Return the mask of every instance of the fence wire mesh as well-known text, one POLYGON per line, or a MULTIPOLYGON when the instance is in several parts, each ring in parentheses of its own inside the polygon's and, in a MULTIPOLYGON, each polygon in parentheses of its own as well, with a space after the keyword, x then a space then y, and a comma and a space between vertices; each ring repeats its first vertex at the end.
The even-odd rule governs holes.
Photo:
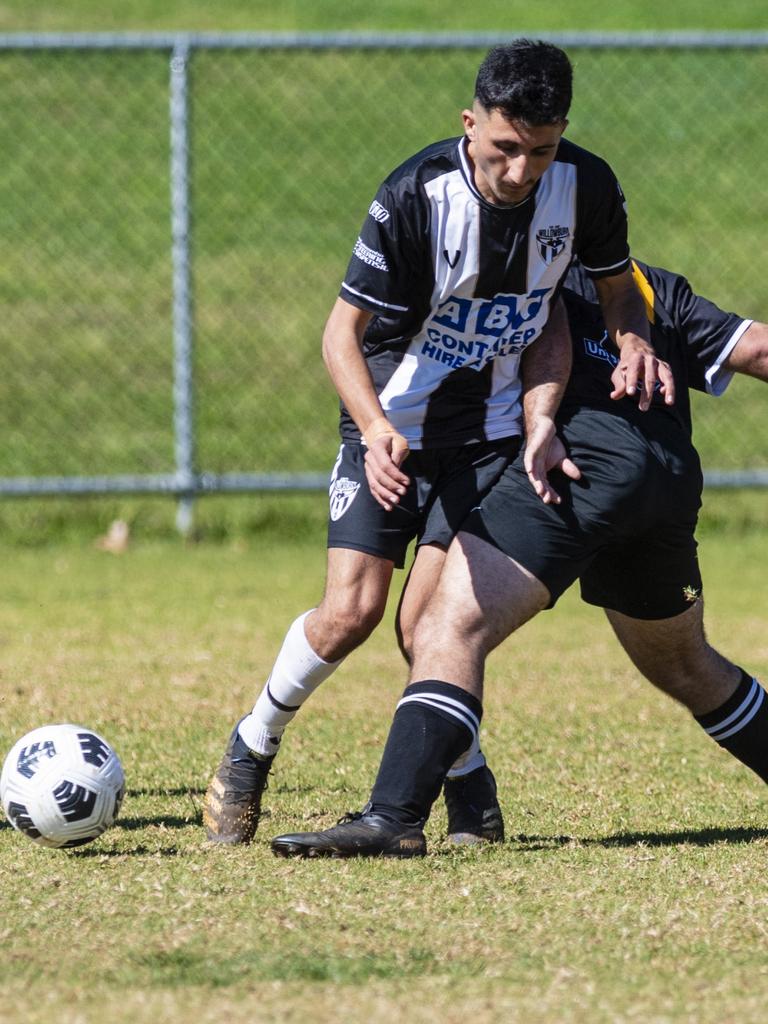
MULTIPOLYGON (((320 360, 320 337, 359 227, 378 182, 403 159, 429 142, 460 133, 460 110, 470 102, 475 72, 484 47, 328 48, 192 49, 188 66, 196 471, 207 473, 322 473, 330 468, 336 448, 336 400, 320 360)), ((3 372, 0 376, 0 478, 174 473, 172 271, 170 252, 169 50, 7 50, 0 52, 0 220, 4 249, 0 272, 3 372)), ((604 155, 620 178, 630 205, 632 249, 640 258, 685 273, 698 291, 743 315, 768 321, 768 282, 762 257, 768 206, 768 137, 762 130, 768 49, 594 47, 574 49, 575 95, 568 138, 604 155)), ((761 384, 742 380, 724 399, 695 401, 696 439, 708 470, 765 470, 768 466, 768 404, 761 384)))

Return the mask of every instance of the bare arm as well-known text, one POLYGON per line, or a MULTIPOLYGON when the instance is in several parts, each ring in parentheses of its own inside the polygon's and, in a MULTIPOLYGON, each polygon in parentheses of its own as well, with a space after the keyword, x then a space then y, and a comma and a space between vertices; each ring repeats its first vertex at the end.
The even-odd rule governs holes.
POLYGON ((611 398, 617 399, 635 394, 640 382, 643 388, 639 399, 639 408, 645 412, 649 407, 655 385, 658 380, 667 405, 674 403, 674 381, 669 365, 657 358, 651 345, 649 329, 642 297, 634 282, 630 270, 621 274, 596 280, 595 284, 608 334, 620 351, 620 362, 612 376, 614 387, 611 398))
POLYGON ((570 460, 563 460, 563 453, 557 448, 554 419, 570 374, 572 359, 572 351, 567 316, 561 299, 553 309, 541 337, 525 350, 521 363, 521 372, 523 387, 523 406, 526 441, 524 464, 529 479, 539 497, 546 503, 559 503, 561 499, 548 480, 547 471, 557 464, 570 476, 578 478, 579 472, 570 460))
POLYGON ((409 479, 399 468, 408 453, 407 441, 385 417, 362 351, 363 334, 373 314, 355 307, 339 297, 332 309, 324 330, 322 348, 324 362, 338 394, 359 429, 368 448, 366 456, 366 473, 372 494, 385 509, 389 510, 405 492, 409 479))
POLYGON ((723 366, 729 371, 748 375, 764 381, 768 381, 768 324, 754 321, 741 337, 725 361, 723 366))

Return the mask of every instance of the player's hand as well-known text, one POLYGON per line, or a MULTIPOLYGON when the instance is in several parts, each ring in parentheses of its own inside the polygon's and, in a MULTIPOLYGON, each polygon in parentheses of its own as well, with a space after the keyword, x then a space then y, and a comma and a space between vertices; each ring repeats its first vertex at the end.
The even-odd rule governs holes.
POLYGON ((377 502, 387 511, 391 511, 406 491, 411 479, 399 468, 409 453, 407 441, 385 418, 370 424, 363 437, 368 447, 365 456, 365 471, 371 493, 377 502))
POLYGON ((664 397, 665 404, 672 405, 675 399, 675 387, 674 378, 669 364, 659 359, 647 345, 639 341, 626 340, 622 346, 619 363, 611 375, 613 387, 610 397, 615 400, 640 392, 638 406, 641 411, 647 411, 651 403, 654 390, 658 384, 660 392, 664 397))
POLYGON ((555 467, 572 480, 581 479, 581 472, 569 457, 562 441, 556 434, 553 420, 543 419, 538 420, 534 427, 528 434, 523 462, 528 478, 537 494, 545 504, 560 504, 562 499, 549 481, 548 472, 555 467))

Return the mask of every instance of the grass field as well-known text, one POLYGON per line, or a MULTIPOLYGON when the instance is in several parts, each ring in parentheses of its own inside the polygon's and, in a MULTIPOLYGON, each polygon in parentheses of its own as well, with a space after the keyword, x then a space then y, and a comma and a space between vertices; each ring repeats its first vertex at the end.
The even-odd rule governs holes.
MULTIPOLYGON (((505 645, 489 665, 484 744, 498 779, 509 839, 501 848, 457 851, 445 847, 442 807, 427 826, 431 855, 422 862, 285 862, 271 857, 267 840, 286 829, 324 827, 366 800, 404 674, 392 637, 392 615, 316 696, 290 730, 266 802, 268 813, 252 848, 206 849, 200 821, 202 794, 234 719, 251 705, 291 618, 318 600, 323 574, 325 503, 321 496, 206 498, 196 509, 198 543, 182 545, 175 536, 172 503, 161 498, 0 502, 0 758, 22 732, 47 721, 77 720, 102 732, 119 750, 129 790, 118 825, 91 846, 68 852, 40 850, 0 820, 0 1020, 5 1024, 221 1024, 407 1020, 419 1024, 762 1024, 768 1002, 768 820, 764 786, 710 742, 687 715, 638 678, 614 643, 602 616, 570 595, 505 645), (133 545, 119 558, 96 550, 92 542, 117 516, 130 520, 133 545)), ((198 54, 193 67, 193 167, 199 457, 203 469, 327 469, 335 447, 334 400, 317 360, 317 339, 369 196, 386 169, 427 141, 453 133, 480 53, 294 55, 198 54)), ((0 474, 161 471, 172 468, 166 54, 68 55, 0 55, 0 209, 3 372, 0 376, 0 474)), ((609 156, 631 198, 633 246, 640 257, 673 265, 727 307, 768 319, 768 293, 761 261, 766 208, 764 109, 766 54, 579 52, 572 138, 609 156)), ((551 2, 534 10, 518 0, 466 3, 406 0, 201 3, 197 0, 7 2, 0 6, 0 31, 167 30, 524 31, 766 28, 764 4, 551 2)), ((711 641, 768 681, 765 600, 767 502, 755 491, 708 494, 701 531, 711 641)), ((743 381, 733 395, 698 409, 698 438, 708 466, 767 465, 764 391, 743 381)))
POLYGON ((6 0, 0 11, 0 29, 7 31, 31 30, 52 31, 172 29, 250 31, 405 30, 428 31, 518 31, 537 28, 541 30, 616 30, 765 29, 764 9, 754 0, 736 0, 725 9, 713 0, 681 0, 673 5, 656 0, 640 5, 624 0, 599 5, 587 0, 555 1, 533 9, 522 0, 479 0, 470 9, 458 0, 418 0, 382 0, 374 6, 362 0, 288 0, 278 5, 266 0, 227 0, 214 6, 198 0, 170 0, 162 5, 155 0, 134 0, 129 6, 95 0, 70 0, 64 5, 45 0, 31 7, 22 0, 6 0))
MULTIPOLYGON (((25 730, 42 722, 75 719, 103 732, 121 754, 129 784, 120 824, 92 845, 72 852, 43 851, 0 823, 0 997, 6 1024, 125 1022, 354 1020, 593 1022, 761 1022, 768 995, 766 940, 768 822, 764 786, 705 738, 688 716, 641 681, 617 649, 600 614, 569 595, 555 612, 542 616, 495 655, 489 668, 485 744, 500 783, 509 839, 501 848, 455 852, 441 844, 445 816, 439 808, 427 828, 432 855, 423 862, 286 862, 273 859, 266 841, 281 830, 324 827, 365 801, 403 676, 388 621, 313 699, 288 736, 266 803, 270 813, 251 849, 206 849, 199 818, 202 794, 232 720, 251 703, 290 618, 317 599, 322 580, 322 537, 312 530, 290 545, 270 532, 235 545, 140 544, 120 558, 75 543, 3 552, 1 751, 25 730)), ((764 616, 765 534, 748 530, 739 537, 707 536, 703 560, 712 641, 756 672, 768 677, 764 616)))

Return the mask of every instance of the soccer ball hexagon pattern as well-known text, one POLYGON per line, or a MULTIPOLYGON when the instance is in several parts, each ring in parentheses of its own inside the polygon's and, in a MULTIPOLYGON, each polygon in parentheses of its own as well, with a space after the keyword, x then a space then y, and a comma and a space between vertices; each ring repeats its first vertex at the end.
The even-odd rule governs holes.
POLYGON ((103 738, 89 728, 70 724, 55 724, 34 729, 16 742, 6 757, 0 777, 0 802, 12 826, 40 845, 54 848, 78 846, 90 842, 112 825, 120 809, 125 789, 124 773, 117 754, 103 738))

